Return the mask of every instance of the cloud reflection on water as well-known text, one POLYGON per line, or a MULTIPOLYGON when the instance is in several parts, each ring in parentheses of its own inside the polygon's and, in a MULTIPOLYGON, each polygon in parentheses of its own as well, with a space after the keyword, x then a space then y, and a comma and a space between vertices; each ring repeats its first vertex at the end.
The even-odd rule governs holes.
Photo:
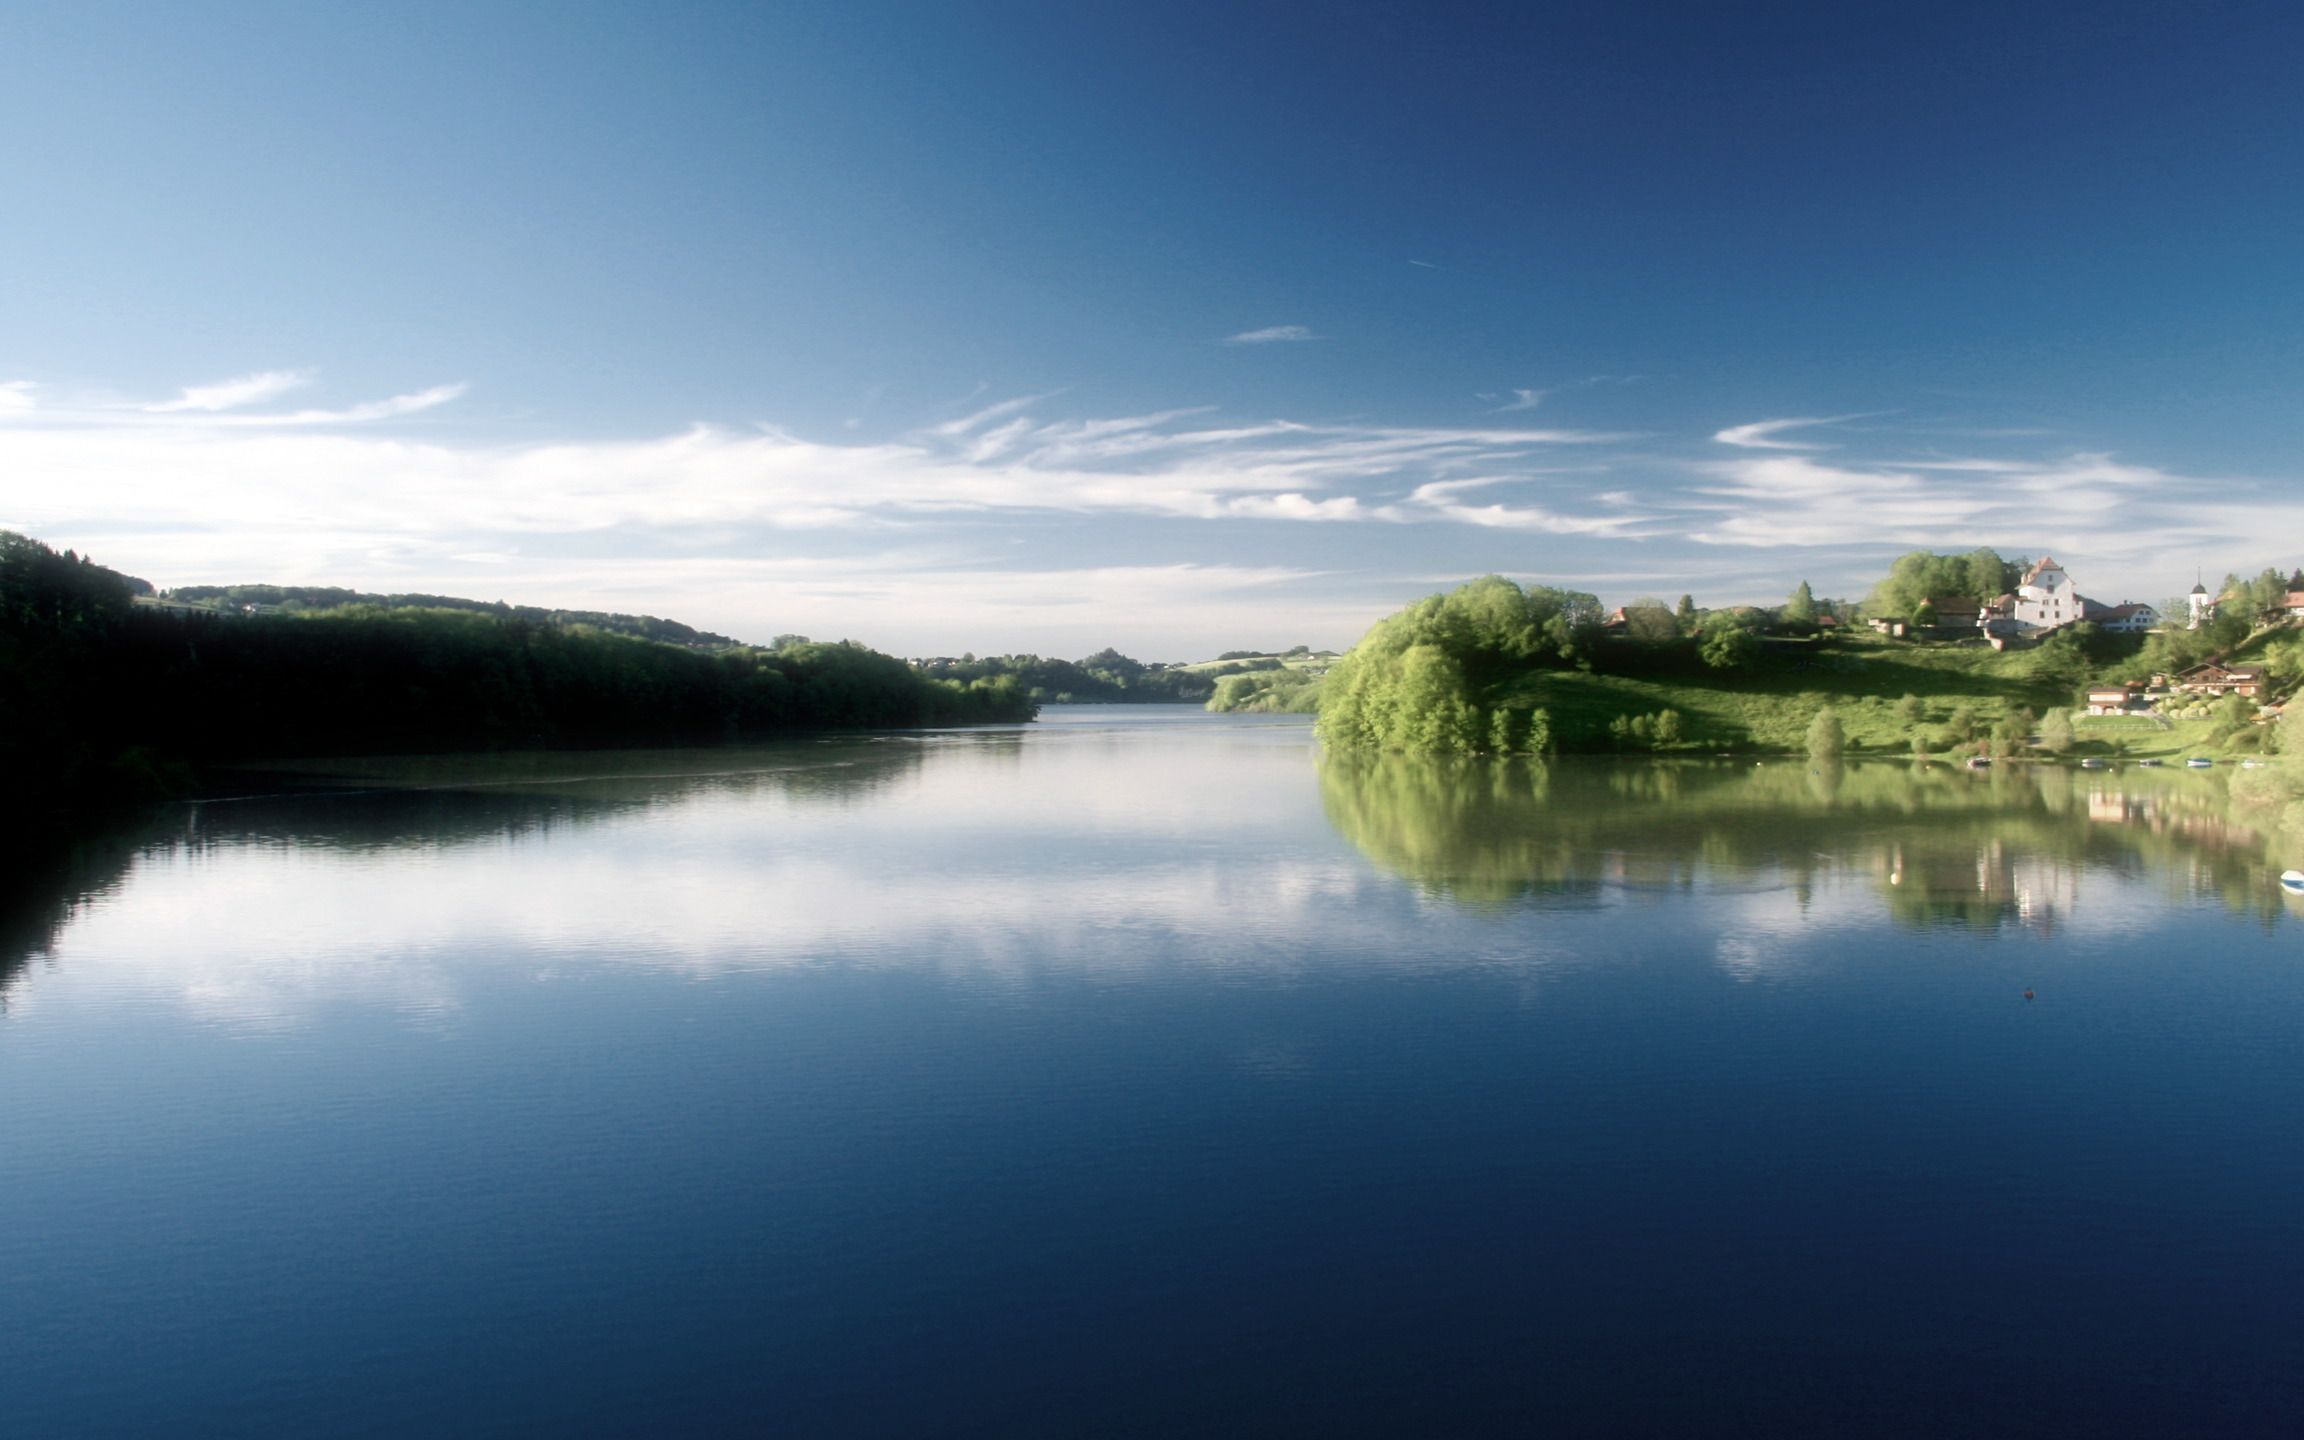
POLYGON ((1852 964, 1881 924, 2108 933, 2152 924, 2174 887, 2199 886, 2198 825, 2126 824, 2145 812, 2189 816, 2208 792, 2167 776, 2118 811, 2061 776, 1976 784, 1964 776, 1859 766, 1819 788, 1802 767, 1315 761, 1302 727, 1191 725, 1168 730, 1117 722, 733 752, 395 762, 354 769, 364 791, 201 806, 180 837, 142 851, 121 884, 83 906, 52 943, 55 975, 14 994, 14 1014, 67 996, 173 1005, 201 1021, 254 1032, 290 1030, 334 1006, 377 1008, 424 1026, 452 1025, 477 983, 562 983, 598 973, 656 972, 695 981, 827 965, 905 968, 976 985, 1028 985, 1050 978, 1136 984, 1184 974, 1286 983, 1342 974, 1494 969, 1541 975, 1693 948, 1732 979, 1788 978, 1852 964))

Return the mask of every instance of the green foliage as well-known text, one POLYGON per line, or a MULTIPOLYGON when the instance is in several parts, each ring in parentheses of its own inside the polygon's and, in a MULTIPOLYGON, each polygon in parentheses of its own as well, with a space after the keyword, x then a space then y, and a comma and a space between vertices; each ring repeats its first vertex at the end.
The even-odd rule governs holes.
POLYGON ((1309 677, 1291 669, 1278 668, 1225 676, 1217 681, 1214 693, 1204 707, 1217 712, 1316 713, 1325 681, 1319 677, 1309 677))
POLYGON ((1549 753, 1553 749, 1554 741, 1550 712, 1543 708, 1537 708, 1528 712, 1525 732, 1520 747, 1526 753, 1541 755, 1549 753))
POLYGON ((1809 583, 1803 579, 1792 593, 1783 609, 1782 617, 1785 621, 1799 625, 1813 625, 1817 615, 1817 606, 1809 583))
POLYGON ((1667 610, 1659 600, 1644 598, 1624 607, 1626 637, 1634 642, 1655 646, 1670 644, 1681 638, 1681 627, 1671 611, 1667 610))
POLYGON ((1981 602, 1989 601, 2013 590, 2021 577, 2021 567, 2004 561, 1996 552, 1988 547, 1979 547, 1964 559, 1965 578, 1964 594, 1981 602))
MULTIPOLYGON (((238 612, 249 606, 260 606, 290 614, 308 615, 346 609, 463 611, 542 625, 581 626, 608 633, 703 649, 735 648, 736 640, 654 616, 522 606, 419 593, 378 594, 338 587, 245 584, 224 586, 183 586, 170 591, 170 600, 238 612)), ((790 642, 806 642, 806 636, 782 636, 770 648, 782 649, 790 642)))
POLYGON ((1818 711, 1808 727, 1805 738, 1807 753, 1814 758, 1832 758, 1842 755, 1846 744, 1844 729, 1837 713, 1830 706, 1818 711))
POLYGON ((1896 702, 1893 712, 1899 724, 1908 726, 1916 724, 1921 719, 1922 707, 1919 697, 1908 692, 1896 702))
POLYGON ((1923 550, 1909 552, 1892 563, 1889 574, 1876 584, 1865 606, 1872 615, 1910 618, 1922 624, 1913 613, 1923 600, 1932 596, 1960 596, 1985 601, 2007 592, 2016 580, 2018 567, 2009 565, 1987 547, 1963 555, 1939 554, 1923 550))
POLYGON ((1048 659, 1032 654, 944 657, 915 661, 915 669, 932 678, 965 682, 1000 676, 1010 677, 1037 703, 1201 703, 1211 700, 1223 675, 1282 668, 1280 660, 1259 658, 1207 671, 1141 662, 1109 648, 1075 661, 1048 659))
POLYGON ((1430 596, 1377 623, 1334 668, 1321 695, 1319 733, 1325 744, 1338 749, 1399 749, 1443 753, 1469 753, 1493 743, 1491 690, 1531 668, 1559 667, 1585 656, 1594 642, 1600 606, 1592 595, 1534 587, 1528 589, 1491 575, 1444 595, 1430 596))
POLYGON ((1679 712, 1668 708, 1654 714, 1620 715, 1610 722, 1609 733, 1619 749, 1630 750, 1661 751, 1673 748, 1680 743, 1683 733, 1683 719, 1679 712))
POLYGON ((1698 619, 1691 595, 1684 593, 1680 598, 1674 612, 1675 623, 1682 635, 1692 635, 1696 630, 1698 619))
POLYGON ((2218 599, 2220 616, 2228 613, 2244 624, 2251 623, 2257 616, 2281 606, 2290 588, 2287 575, 2277 568, 2268 566, 2253 577, 2243 580, 2236 575, 2228 575, 2218 599))
POLYGON ((1750 667, 1760 651, 1759 639, 1747 618, 1738 611, 1720 610, 1708 615, 1703 622, 1699 653, 1704 663, 1715 669, 1730 670, 1750 667))
POLYGON ((2041 748, 2053 754, 2065 754, 2073 748, 2076 738, 2070 712, 2062 708, 2052 708, 2040 723, 2039 735, 2041 748))
POLYGON ((1922 629, 1932 629, 1940 625, 1940 616, 1938 610, 1930 601, 1923 599, 1912 607, 1909 618, 1912 626, 1922 629))

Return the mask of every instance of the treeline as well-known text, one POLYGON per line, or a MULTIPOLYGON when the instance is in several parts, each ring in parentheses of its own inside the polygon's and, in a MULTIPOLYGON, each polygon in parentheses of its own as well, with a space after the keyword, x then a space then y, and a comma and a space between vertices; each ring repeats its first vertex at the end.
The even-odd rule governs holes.
POLYGON ((167 598, 180 603, 219 606, 235 610, 258 605, 297 615, 352 607, 467 611, 535 624, 588 627, 615 634, 697 648, 730 648, 739 643, 725 636, 699 630, 679 622, 648 615, 554 609, 417 593, 378 594, 339 587, 245 584, 224 586, 180 586, 167 591, 167 598))
POLYGON ((1911 616, 1925 600, 1957 597, 1986 603, 2013 591, 2031 564, 2030 559, 2005 560, 1992 548, 1982 547, 1965 554, 1940 554, 1923 550, 1911 551, 1894 561, 1888 574, 1875 587, 1863 606, 1866 614, 1902 618, 1911 616))
POLYGON ((1012 680, 1030 700, 1041 703, 1203 703, 1215 693, 1215 677, 1175 666, 1137 661, 1109 647, 1075 662, 1028 654, 944 657, 914 661, 915 668, 929 678, 967 684, 1000 679, 1012 680))
POLYGON ((853 643, 796 642, 773 650, 739 648, 713 653, 481 610, 344 607, 313 616, 222 616, 135 606, 129 578, 17 535, 0 531, 0 768, 21 801, 52 803, 107 794, 134 796, 168 783, 187 764, 258 757, 451 749, 713 743, 770 738, 795 732, 1030 719, 1035 706, 1012 676, 931 680, 897 659, 853 643))

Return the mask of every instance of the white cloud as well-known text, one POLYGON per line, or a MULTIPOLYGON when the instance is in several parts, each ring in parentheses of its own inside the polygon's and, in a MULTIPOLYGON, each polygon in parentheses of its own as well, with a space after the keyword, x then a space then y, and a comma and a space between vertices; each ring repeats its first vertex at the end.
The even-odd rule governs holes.
POLYGON ((1184 653, 1183 635, 1238 641, 1240 592, 1219 565, 1165 569, 1158 562, 1280 558, 1291 579, 1257 588, 1258 621, 1325 644, 1347 641, 1384 609, 1414 597, 1398 570, 1535 573, 1582 588, 1639 575, 1638 590, 1697 590, 1705 603, 1776 599, 1795 570, 1825 589, 1861 590, 1895 549, 1994 546, 2009 554, 2053 552, 2102 598, 2150 597, 2188 586, 2194 563, 2253 570, 2263 537, 2304 533, 2304 502, 2269 484, 2201 480, 2100 452, 1864 458, 1854 435, 1827 460, 1775 435, 1823 420, 1768 420, 1719 432, 1742 439, 1716 460, 1679 459, 1648 436, 1507 423, 1434 426, 1217 418, 1201 407, 1049 420, 1036 413, 1050 396, 1015 397, 884 439, 704 425, 642 438, 516 445, 392 431, 388 422, 446 405, 465 391, 451 384, 345 408, 245 414, 68 398, 17 380, 0 388, 0 497, 8 524, 166 584, 264 579, 462 593, 483 565, 491 593, 540 603, 657 612, 744 637, 822 628, 897 649, 1046 648, 1077 619, 1092 648, 1149 633, 1159 653, 1184 653), (1009 605, 990 573, 1030 575, 1031 603, 1009 605), (1104 608, 1092 615, 1061 598, 1063 586, 1104 608))
POLYGON ((1497 408, 1489 413, 1507 413, 1534 409, 1541 404, 1548 394, 1549 390, 1530 388, 1515 388, 1510 391, 1513 399, 1497 408))
POLYGON ((228 416, 228 423, 250 425, 312 426, 345 423, 360 423, 401 417, 426 411, 454 401, 467 392, 468 386, 462 383, 435 386, 421 391, 358 405, 341 410, 305 410, 278 416, 228 416))
POLYGON ((153 413, 196 412, 221 412, 267 401, 311 383, 313 376, 309 370, 276 370, 259 372, 211 384, 185 387, 176 400, 146 407, 153 413))
POLYGON ((1832 423, 1828 418, 1786 418, 1751 423, 1726 428, 1715 433, 1712 438, 1719 443, 1745 448, 1788 450, 1810 450, 1832 448, 1821 445, 1772 438, 1785 431, 1832 423))
POLYGON ((1280 342, 1297 342, 1313 340, 1319 338, 1311 329, 1301 325, 1279 325, 1239 333, 1228 337, 1225 343, 1235 345, 1259 345, 1280 342))

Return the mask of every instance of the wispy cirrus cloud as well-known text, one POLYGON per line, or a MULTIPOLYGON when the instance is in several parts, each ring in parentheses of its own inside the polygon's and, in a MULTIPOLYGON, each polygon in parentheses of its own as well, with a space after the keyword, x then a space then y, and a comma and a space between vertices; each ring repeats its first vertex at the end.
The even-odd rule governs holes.
POLYGON ((932 632, 985 647, 1048 642, 1059 606, 998 602, 999 581, 949 582, 945 568, 888 560, 891 546, 962 546, 987 575, 1057 574, 1115 609, 1061 611, 1114 643, 1133 627, 1222 626, 1225 606, 1191 606, 1179 592, 1217 577, 1223 563, 1280 558, 1291 579, 1249 592, 1224 579, 1232 605, 1251 592, 1260 614, 1304 616, 1303 638, 1350 639, 1311 621, 1357 609, 1365 622, 1414 594, 1383 578, 1408 556, 1418 572, 1458 565, 1465 576, 1498 569, 1587 585, 1635 575, 1640 591, 1696 590, 1705 603, 1776 598, 1779 572, 1860 593, 1896 549, 1993 546, 2008 554, 2054 551, 2097 594, 2152 596, 2151 566, 2255 568, 2260 536, 2304 534, 2304 503, 2278 484, 2202 479, 2097 451, 1886 454, 1879 431, 1843 430, 1828 455, 1782 435, 1829 419, 1765 420, 1686 438, 1508 422, 1426 425, 1225 416, 1205 405, 1090 416, 1046 414, 1053 395, 968 400, 969 412, 871 440, 709 424, 630 438, 512 444, 396 422, 437 411, 466 392, 448 384, 339 408, 162 409, 150 401, 69 399, 24 379, 0 388, 0 524, 85 548, 164 583, 265 579, 466 592, 668 613, 740 635, 768 635, 852 613, 893 627, 858 637, 914 649, 932 632), (1111 577, 1149 569, 1186 576, 1161 593, 1111 577), (1295 586, 1342 585, 1322 611, 1295 586))
POLYGON ((314 376, 310 370, 274 370, 259 372, 215 383, 185 387, 175 400, 145 407, 150 413, 161 414, 188 412, 213 413, 227 411, 271 400, 312 383, 314 376))
POLYGON ((1622 438, 1561 428, 1393 426, 1272 421, 1210 425, 1201 406, 1112 418, 1041 420, 1031 412, 1042 396, 1003 401, 889 440, 826 442, 767 427, 750 432, 705 424, 661 438, 508 447, 364 435, 363 424, 417 413, 456 398, 462 386, 442 386, 370 405, 267 415, 169 414, 123 406, 110 426, 89 411, 0 427, 0 457, 13 473, 75 476, 30 507, 58 522, 96 512, 161 528, 276 530, 288 515, 315 531, 459 537, 451 554, 502 554, 509 536, 709 526, 845 531, 910 526, 961 516, 1131 514, 1185 519, 1332 522, 1550 524, 1514 505, 1462 507, 1419 486, 1469 472, 1543 484, 1542 453, 1622 438))
POLYGON ((361 424, 407 417, 444 406, 467 394, 469 387, 460 381, 339 408, 308 408, 291 411, 267 411, 251 409, 313 383, 315 372, 308 370, 266 371, 212 384, 187 386, 172 400, 156 402, 124 400, 114 396, 69 396, 36 404, 34 382, 16 381, 0 384, 0 421, 36 418, 44 424, 90 428, 127 428, 141 425, 177 433, 196 428, 317 427, 361 424))
POLYGON ((461 382, 435 386, 419 391, 352 406, 341 410, 305 410, 277 416, 232 417, 236 422, 248 424, 300 425, 353 424, 398 418, 431 410, 455 401, 468 392, 468 386, 461 382))
POLYGON ((2083 451, 2045 459, 1983 456, 1823 461, 1811 455, 1774 454, 1701 464, 1698 479, 1673 505, 1696 544, 1764 549, 1803 548, 1823 555, 1868 556, 1906 548, 1955 549, 1986 543, 2011 554, 2052 551, 2087 576, 2089 586, 2127 596, 2147 596, 2196 555, 2254 554, 2259 535, 2304 533, 2304 503, 2286 491, 2237 480, 2194 477, 2083 451))
POLYGON ((1228 337, 1224 343, 1231 345, 1261 345, 1279 343, 1312 341, 1320 337, 1308 327, 1294 324, 1272 326, 1238 333, 1228 337))
POLYGON ((1781 433, 1832 423, 1830 418, 1783 418, 1750 423, 1725 428, 1715 433, 1712 438, 1715 442, 1742 448, 1785 450, 1812 450, 1832 448, 1825 445, 1777 438, 1781 433))

